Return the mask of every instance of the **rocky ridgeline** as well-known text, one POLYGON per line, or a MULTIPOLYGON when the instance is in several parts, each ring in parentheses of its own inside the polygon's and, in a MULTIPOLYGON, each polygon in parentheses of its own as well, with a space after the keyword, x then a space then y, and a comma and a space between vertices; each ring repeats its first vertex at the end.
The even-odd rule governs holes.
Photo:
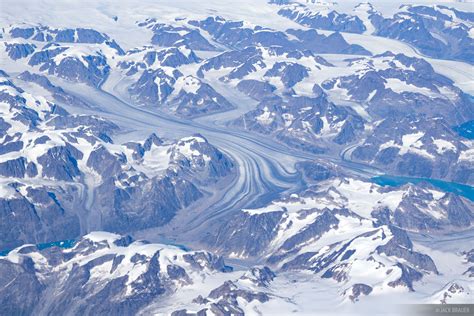
POLYGON ((164 225, 171 220, 178 210, 186 207, 204 196, 198 187, 212 184, 232 173, 233 163, 220 151, 208 143, 206 139, 199 135, 175 141, 165 141, 153 134, 143 142, 130 142, 122 145, 114 144, 110 136, 119 129, 115 124, 95 116, 70 114, 60 107, 48 102, 42 97, 37 98, 17 87, 6 77, 2 77, 0 95, 2 116, 1 120, 0 173, 2 177, 0 203, 5 211, 2 216, 1 245, 2 249, 14 247, 25 242, 35 242, 74 238, 91 226, 122 232, 164 225), (88 216, 96 216, 93 220, 88 216))

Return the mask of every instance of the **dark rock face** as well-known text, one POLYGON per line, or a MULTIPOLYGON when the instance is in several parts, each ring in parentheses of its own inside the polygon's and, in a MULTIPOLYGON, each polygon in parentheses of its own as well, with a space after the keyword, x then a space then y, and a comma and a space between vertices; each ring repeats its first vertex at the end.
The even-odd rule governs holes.
POLYGON ((301 65, 293 63, 293 64, 289 63, 277 62, 271 69, 266 72, 265 76, 272 77, 280 77, 285 87, 290 88, 300 81, 304 78, 308 76, 308 69, 301 65))
POLYGON ((0 227, 1 242, 0 245, 1 249, 10 249, 24 243, 41 241, 64 240, 75 237, 80 233, 79 220, 73 212, 65 209, 67 202, 62 200, 62 198, 67 199, 72 197, 70 193, 62 192, 55 193, 53 188, 41 187, 33 189, 27 188, 27 194, 23 195, 17 191, 17 197, 10 199, 0 199, 0 216, 1 220, 0 227), (57 196, 61 194, 61 200, 57 196))
MULTIPOLYGON (((436 264, 430 256, 415 250, 412 242, 404 229, 396 227, 392 223, 407 228, 408 224, 431 225, 426 216, 419 218, 415 211, 406 209, 409 204, 425 210, 426 205, 419 205, 418 197, 421 202, 432 199, 429 195, 438 193, 425 188, 416 191, 410 185, 402 190, 406 192, 398 205, 400 217, 396 218, 389 208, 381 209, 374 203, 372 215, 362 216, 354 211, 358 207, 351 208, 353 198, 343 193, 346 187, 351 193, 352 188, 358 187, 362 194, 362 183, 347 182, 348 187, 333 178, 324 176, 325 180, 317 180, 315 186, 302 192, 279 199, 266 206, 253 210, 246 210, 237 214, 211 237, 205 240, 222 253, 239 258, 258 258, 265 261, 272 267, 277 268, 279 272, 294 273, 301 271, 310 271, 325 279, 331 279, 340 283, 357 282, 360 278, 357 269, 374 269, 374 275, 379 281, 366 284, 355 283, 342 294, 354 302, 360 299, 361 295, 369 295, 377 282, 382 282, 384 288, 403 287, 412 292, 416 283, 426 275, 435 275, 439 273, 436 264), (334 238, 344 233, 344 238, 334 238)), ((259 281, 258 277, 250 275, 246 278, 263 287, 271 279, 272 275, 259 270, 257 275, 265 275, 268 281, 259 281)), ((385 194, 394 196, 389 189, 369 185, 369 194, 385 194)), ((442 197, 436 196, 439 205, 449 205, 442 197)), ((323 166, 314 163, 308 163, 307 169, 323 166)), ((429 218, 435 226, 437 214, 429 218)), ((431 205, 431 212, 438 210, 438 206, 431 205)), ((393 210, 397 210, 396 206, 391 206, 393 210)), ((322 169, 326 172, 334 170, 322 169)), ((448 218, 447 214, 442 218, 448 218)))
POLYGON ((343 124, 341 129, 337 135, 332 141, 340 145, 351 143, 357 139, 357 133, 364 129, 364 122, 362 118, 358 116, 351 116, 343 124))
POLYGON ((472 202, 468 200, 451 193, 445 193, 442 197, 435 199, 432 192, 428 191, 434 189, 428 184, 421 184, 417 186, 410 187, 404 199, 394 211, 387 209, 380 209, 372 212, 372 216, 378 219, 379 223, 384 224, 394 224, 405 229, 417 231, 443 230, 449 227, 468 227, 473 222, 474 216, 472 209, 472 202), (425 211, 430 208, 434 210, 433 206, 436 207, 438 215, 435 216, 425 211))
POLYGON ((0 163, 0 174, 7 177, 19 178, 23 178, 25 176, 26 170, 26 159, 22 157, 19 158, 0 163))
MULTIPOLYGON (((11 262, 8 257, 0 259, 0 275, 2 313, 15 314, 67 314, 74 313, 104 315, 111 313, 123 315, 133 315, 153 302, 173 293, 181 287, 193 282, 188 273, 203 275, 217 273, 218 263, 224 264, 221 258, 209 253, 185 253, 172 247, 163 249, 164 245, 156 245, 137 242, 124 243, 119 240, 128 239, 115 235, 100 232, 90 234, 77 241, 73 248, 66 250, 54 247, 39 251, 35 246, 19 248, 14 250, 19 256, 19 262, 11 262), (161 263, 175 260, 186 255, 186 262, 200 262, 192 266, 161 263), (130 252, 142 253, 143 260, 131 262, 130 252), (98 271, 111 264, 113 268, 109 270, 98 271), (124 273, 128 270, 137 272, 134 276, 124 273), (143 250, 146 244, 151 251, 143 250), (54 269, 58 270, 54 274, 49 272, 54 269), (59 293, 51 297, 50 292, 59 293), (19 300, 25 293, 25 297, 19 300)), ((248 293, 239 293, 242 297, 248 293)))
POLYGON ((285 32, 281 32, 259 26, 253 28, 245 27, 243 21, 232 21, 226 20, 221 17, 210 17, 200 21, 190 21, 189 24, 200 28, 211 34, 214 40, 222 44, 232 48, 243 49, 250 46, 277 47, 282 47, 289 50, 294 49, 308 49, 316 53, 340 53, 370 55, 370 52, 358 45, 351 45, 346 42, 341 35, 337 33, 329 36, 318 34, 315 30, 311 30, 311 35, 305 31, 287 30, 288 34, 296 36, 297 40, 290 40, 288 36, 285 32))
POLYGON ((213 51, 217 50, 217 48, 209 42, 206 38, 202 36, 199 30, 188 28, 182 26, 178 27, 157 22, 157 19, 148 19, 143 22, 138 23, 138 26, 143 27, 147 27, 153 31, 153 36, 151 40, 152 43, 163 47, 184 46, 194 50, 213 51))
POLYGON ((11 36, 15 38, 22 38, 27 39, 33 36, 34 32, 35 32, 34 28, 29 27, 27 28, 13 28, 10 32, 11 36))
MULTIPOLYGON (((285 241, 279 250, 281 253, 294 251, 298 246, 312 239, 318 238, 326 232, 327 232, 339 223, 339 221, 332 213, 328 211, 324 211, 321 215, 317 217, 315 221, 306 226, 305 228, 289 238, 285 241)), ((269 258, 269 262, 274 262, 280 259, 280 254, 277 252, 269 258)))
POLYGON ((397 280, 389 283, 389 285, 393 287, 402 286, 406 286, 410 291, 414 291, 413 286, 413 282, 421 280, 421 279, 423 275, 419 272, 408 266, 406 266, 402 264, 397 264, 397 265, 402 271, 402 276, 397 280))
POLYGON ((405 154, 402 161, 397 164, 397 171, 400 173, 406 174, 410 176, 415 176, 429 178, 432 174, 433 168, 430 160, 424 158, 417 155, 411 154, 405 154))
POLYGON ((445 120, 440 118, 428 118, 418 115, 402 116, 395 115, 386 118, 378 125, 367 139, 352 152, 352 158, 356 160, 369 161, 378 166, 382 166, 393 173, 410 176, 447 179, 456 178, 461 182, 470 182, 472 169, 459 160, 459 153, 467 149, 457 136, 454 131, 447 127, 449 123, 445 120), (440 151, 436 142, 440 140, 450 144, 450 150, 440 151), (410 135, 417 138, 417 142, 408 146, 406 139, 409 139, 410 135), (458 177, 460 170, 463 170, 463 178, 458 177))
POLYGON ((58 76, 66 79, 73 80, 77 80, 81 82, 85 82, 97 87, 99 87, 103 81, 107 78, 110 68, 107 64, 106 60, 100 56, 88 56, 84 58, 88 64, 87 67, 80 61, 76 59, 72 58, 67 58, 63 59, 61 63, 55 68, 49 68, 49 73, 54 73, 58 76))
POLYGON ((196 74, 201 78, 203 78, 206 72, 213 69, 216 70, 225 67, 236 67, 236 70, 230 75, 230 78, 242 78, 244 74, 247 74, 255 70, 254 64, 256 64, 262 61, 262 59, 259 55, 260 51, 256 47, 250 46, 240 50, 236 50, 224 52, 214 57, 210 58, 202 64, 196 74))
POLYGON ((122 169, 121 162, 123 163, 125 161, 121 161, 121 157, 114 155, 107 150, 104 146, 101 146, 92 152, 91 152, 87 161, 87 166, 97 171, 101 176, 105 177, 119 173, 122 169))
POLYGON ((183 259, 192 266, 200 269, 207 268, 223 272, 228 272, 232 271, 232 267, 226 265, 222 257, 215 256, 209 253, 205 252, 197 252, 192 255, 187 254, 183 255, 183 259))
MULTIPOLYGON (((164 141, 153 134, 143 142, 114 145, 110 135, 118 130, 118 126, 101 118, 88 115, 71 115, 60 107, 28 95, 9 81, 4 81, 10 87, 0 92, 0 99, 8 104, 3 122, 6 127, 0 150, 0 175, 9 181, 1 186, 0 215, 2 222, 0 249, 9 248, 27 242, 37 243, 74 238, 92 226, 96 229, 106 228, 110 231, 127 232, 164 225, 172 219, 178 211, 189 206, 204 196, 198 186, 213 186, 222 178, 232 175, 234 166, 232 161, 201 136, 189 137, 179 141, 164 141), (163 158, 163 166, 158 170, 151 165, 157 151, 163 158), (10 126, 20 126, 24 132, 18 134, 10 126), (16 158, 8 159, 13 153, 16 158)), ((25 73, 19 76, 26 81, 34 82, 59 93, 63 92, 44 77, 25 73)))
POLYGON ((317 12, 313 12, 308 8, 302 5, 296 5, 292 6, 288 6, 283 8, 278 11, 279 15, 286 17, 300 24, 311 28, 354 33, 362 33, 367 29, 360 18, 356 16, 352 16, 343 13, 341 14, 336 11, 331 11, 327 14, 321 14, 317 12))
POLYGON ((274 135, 278 140, 296 148, 307 151, 317 153, 322 153, 328 150, 327 144, 323 143, 319 137, 324 133, 331 131, 331 139, 334 144, 340 145, 349 143, 355 140, 364 128, 364 122, 362 118, 356 114, 349 111, 345 108, 341 107, 329 102, 325 94, 323 94, 316 98, 292 96, 283 98, 275 96, 263 99, 258 105, 256 109, 245 114, 233 122, 233 124, 242 128, 264 134, 274 135))
POLYGON ((51 178, 59 180, 70 181, 74 180, 74 178, 80 176, 80 170, 78 169, 77 160, 82 159, 83 155, 81 152, 74 147, 70 145, 65 146, 57 147, 50 148, 46 154, 38 158, 38 162, 42 165, 43 169, 43 177, 51 178))
POLYGON ((318 33, 315 29, 305 30, 297 30, 291 29, 286 32, 292 35, 297 37, 301 43, 300 45, 304 48, 312 51, 312 52, 321 54, 328 53, 336 53, 360 55, 371 55, 371 53, 360 45, 350 44, 344 39, 340 33, 334 33, 328 36, 318 33))
POLYGON ((18 44, 20 43, 10 44, 6 43, 6 50, 8 54, 8 55, 11 59, 16 60, 28 57, 31 54, 35 51, 36 46, 32 44, 18 44))
MULTIPOLYGON (((5 141, 0 148, 0 154, 3 154, 1 155, 11 152, 18 151, 22 149, 24 144, 23 143, 22 141, 8 141, 8 135, 7 137, 5 140, 5 141)), ((11 125, 7 123, 4 123, 9 129, 11 125)))
POLYGON ((25 258, 20 264, 15 264, 4 260, 0 260, 0 271, 2 272, 0 278, 0 313, 6 315, 31 315, 40 302, 40 296, 45 289, 44 285, 40 281, 36 275, 33 261, 29 258, 25 258))
MULTIPOLYGON (((199 88, 194 92, 190 92, 183 89, 177 95, 171 102, 176 105, 176 113, 181 114, 179 115, 190 117, 208 114, 215 112, 228 110, 233 108, 233 105, 217 92, 209 85, 205 83, 199 83, 199 88)), ((189 78, 192 80, 200 80, 196 78, 189 78)))
POLYGON ((40 65, 40 71, 46 71, 51 75, 55 75, 61 78, 74 82, 82 82, 98 88, 107 78, 110 71, 110 67, 107 62, 107 59, 101 52, 97 51, 90 55, 83 55, 79 57, 69 54, 73 48, 55 43, 50 43, 43 47, 43 49, 34 53, 29 60, 29 65, 33 66, 40 65), (62 58, 57 59, 60 54, 62 58))
MULTIPOLYGON (((390 229, 394 237, 386 244, 377 248, 377 253, 384 253, 389 256, 395 256, 399 258, 403 258, 417 268, 426 271, 438 274, 437 269, 433 261, 429 256, 416 252, 412 250, 413 246, 406 232, 398 228, 392 226, 390 229)), ((420 279, 423 274, 408 267, 402 269, 402 276, 399 282, 404 282, 412 290, 412 284, 410 279, 412 275, 415 276, 415 282, 419 275, 420 279)))
POLYGON ((96 193, 98 197, 109 198, 102 206, 107 217, 103 219, 103 227, 109 231, 122 232, 152 227, 162 226, 171 220, 179 209, 186 206, 191 202, 198 199, 203 196, 192 183, 187 182, 178 189, 172 183, 170 178, 154 179, 148 183, 146 188, 136 188, 118 189, 111 183, 112 178, 97 188, 96 193), (177 189, 185 196, 178 195, 177 189))
POLYGON ((105 44, 116 50, 119 54, 123 54, 124 52, 116 42, 110 39, 108 35, 89 28, 63 29, 56 29, 45 26, 35 26, 33 27, 12 27, 10 30, 10 35, 14 38, 18 38, 31 39, 35 41, 46 42, 71 43, 98 44, 105 44))
MULTIPOLYGON (((238 297, 243 297, 246 301, 250 302, 254 300, 257 300, 261 302, 265 302, 269 299, 267 295, 263 293, 249 293, 249 292, 237 289, 236 285, 230 281, 226 281, 224 284, 210 292, 209 297, 213 299, 217 299, 221 297, 225 300, 226 299, 230 299, 234 300, 238 297)), ((217 306, 221 305, 227 305, 225 301, 221 301, 217 306)))
POLYGON ((260 287, 265 287, 269 286, 276 276, 276 275, 271 269, 266 266, 262 267, 257 267, 253 268, 247 273, 243 276, 242 277, 243 280, 249 280, 253 283, 260 287))
POLYGON ((174 90, 173 86, 177 78, 166 75, 161 69, 159 69, 155 71, 145 71, 141 76, 137 82, 130 87, 129 92, 137 98, 137 99, 149 104, 159 104, 165 101, 172 92, 174 90), (155 82, 159 81, 159 83, 155 82))
POLYGON ((256 33, 253 29, 243 27, 243 21, 228 21, 220 17, 208 17, 207 19, 200 21, 190 21, 189 24, 200 28, 210 33, 217 42, 233 47, 242 48, 258 44, 262 44, 264 46, 278 45, 279 46, 286 46, 290 43, 285 34, 281 32, 274 32, 270 30, 266 31, 259 29, 263 32, 256 33))
POLYGON ((177 142, 176 146, 171 154, 175 158, 177 164, 183 167, 192 166, 195 172, 199 173, 200 183, 204 184, 214 182, 217 178, 229 175, 234 167, 234 163, 218 149, 210 144, 201 134, 195 134, 194 136, 188 139, 183 139, 177 142), (191 162, 189 158, 184 157, 181 149, 189 144, 190 149, 199 152, 200 155, 192 157, 191 162))
MULTIPOLYGON (((153 71, 160 70, 166 70, 168 66, 171 73, 180 73, 176 68, 180 66, 199 62, 200 60, 196 55, 193 50, 183 47, 173 47, 161 49, 158 50, 150 46, 146 46, 142 48, 129 51, 124 59, 118 63, 118 67, 123 70, 127 70, 126 75, 131 76, 143 70, 147 70, 148 69, 153 71), (156 68, 158 66, 161 68, 156 68)), ((178 77, 175 74, 174 77, 178 77)))
POLYGON ((349 296, 352 302, 358 301, 360 296, 363 295, 367 296, 368 295, 372 292, 373 288, 365 284, 357 283, 358 284, 354 284, 351 288, 351 293, 349 296))
POLYGON ((27 71, 25 71, 18 76, 18 78, 24 81, 31 82, 35 83, 44 88, 53 94, 54 99, 58 102, 63 103, 70 105, 78 106, 86 108, 90 107, 88 104, 79 98, 65 92, 62 88, 51 83, 51 82, 46 76, 32 73, 27 71))
POLYGON ((471 51, 474 44, 474 40, 468 35, 470 19, 470 13, 459 11, 455 9, 444 6, 406 6, 405 12, 396 13, 393 17, 389 18, 384 17, 379 14, 371 16, 371 21, 377 29, 376 35, 400 40, 411 44, 418 48, 424 54, 437 58, 442 58, 460 60, 473 64, 474 58, 471 51), (456 27, 451 27, 454 15, 459 22, 456 27), (446 14, 443 12, 449 12, 452 14, 446 14))
POLYGON ((257 291, 250 289, 246 285, 242 286, 239 282, 245 282, 250 280, 258 289, 265 289, 276 275, 268 268, 264 267, 262 268, 254 268, 235 281, 226 281, 221 285, 211 291, 207 297, 200 295, 193 300, 193 303, 201 305, 200 309, 198 313, 191 313, 186 309, 175 311, 172 315, 205 315, 207 309, 216 315, 245 315, 243 308, 240 305, 238 300, 243 300, 248 303, 266 303, 273 297, 265 292, 257 291))
POLYGON ((277 88, 268 83, 255 80, 243 80, 238 83, 237 88, 239 91, 243 92, 248 95, 252 98, 260 101, 272 95, 272 93, 277 88))
POLYGON ((35 52, 31 57, 29 61, 29 65, 34 66, 48 62, 53 58, 66 50, 67 48, 52 44, 53 45, 47 45, 47 46, 43 48, 43 50, 35 52), (44 49, 47 48, 49 49, 44 49))
POLYGON ((139 78, 129 86, 128 91, 137 102, 144 105, 154 106, 158 106, 164 110, 186 117, 195 117, 231 109, 235 107, 220 94, 210 85, 191 75, 185 76, 176 68, 182 65, 192 64, 200 61, 193 51, 187 48, 169 48, 158 50, 147 47, 144 50, 133 51, 126 56, 130 56, 130 61, 124 60, 119 63, 119 67, 127 71, 126 76, 133 76, 140 72, 139 78), (142 56, 143 61, 136 61, 135 54, 143 54, 143 51, 147 52, 142 56))
MULTIPOLYGON (((467 251, 463 252, 464 258, 465 256, 465 261, 469 264, 470 264, 474 263, 474 249, 469 250, 471 251, 467 251)), ((469 266, 467 269, 463 274, 463 275, 467 275, 470 278, 474 278, 474 265, 469 266)))
POLYGON ((255 256, 261 253, 276 235, 275 227, 277 226, 283 214, 282 212, 271 212, 259 215, 249 216, 244 213, 240 214, 227 224, 220 229, 213 244, 218 247, 222 247, 225 252, 239 251, 244 255, 255 256), (236 227, 236 229, 229 229, 229 227, 236 227), (252 236, 252 239, 247 238, 247 236, 252 236), (254 235, 256 231, 258 235, 254 235))

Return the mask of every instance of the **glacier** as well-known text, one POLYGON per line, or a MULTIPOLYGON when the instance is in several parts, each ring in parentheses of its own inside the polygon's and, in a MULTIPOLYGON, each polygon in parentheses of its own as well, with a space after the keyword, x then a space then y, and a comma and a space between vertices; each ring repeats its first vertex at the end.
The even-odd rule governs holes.
POLYGON ((420 308, 466 306, 474 301, 474 73, 474 10, 472 1, 393 1, 257 0, 227 1, 209 0, 39 1, 1 0, 0 13, 0 315, 318 315, 420 315, 420 308))

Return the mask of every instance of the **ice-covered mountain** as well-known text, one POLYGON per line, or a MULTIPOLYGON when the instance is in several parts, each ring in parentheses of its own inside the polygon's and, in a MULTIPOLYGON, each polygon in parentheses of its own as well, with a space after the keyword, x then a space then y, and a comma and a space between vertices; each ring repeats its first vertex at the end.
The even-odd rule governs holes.
POLYGON ((173 246, 148 243, 144 241, 134 241, 131 237, 102 232, 94 232, 86 235, 76 242, 68 241, 63 244, 40 250, 35 245, 27 245, 14 249, 5 257, 0 259, 2 274, 2 313, 43 314, 53 313, 68 314, 80 313, 95 314, 113 313, 122 314, 133 314, 158 301, 163 297, 170 297, 182 288, 191 287, 198 291, 200 285, 207 279, 218 279, 212 282, 219 282, 219 278, 227 278, 226 273, 232 271, 231 267, 226 266, 222 258, 206 252, 189 252, 173 246), (28 302, 18 301, 19 293, 28 294, 28 302))
POLYGON ((472 64, 474 60, 472 53, 474 42, 473 34, 474 30, 474 14, 471 12, 465 12, 461 11, 441 5, 427 6, 416 6, 410 5, 401 7, 401 12, 386 18, 376 14, 369 16, 377 31, 375 34, 408 42, 427 55, 439 58, 447 58, 464 61, 472 64))
POLYGON ((5 35, 9 36, 11 42, 5 42, 4 46, 10 58, 14 60, 28 58, 28 64, 40 71, 73 81, 82 82, 96 86, 102 85, 111 70, 106 58, 114 58, 114 56, 124 54, 124 52, 117 43, 104 34, 92 29, 79 28, 75 29, 56 29, 45 26, 32 26, 14 25, 4 30, 5 35))
POLYGON ((335 5, 320 6, 313 6, 309 3, 282 3, 278 14, 309 28, 354 33, 366 33, 398 40, 408 43, 417 49, 422 53, 432 57, 459 60, 473 64, 472 50, 474 43, 473 33, 474 29, 473 23, 474 17, 472 12, 464 11, 443 5, 421 5, 403 4, 390 16, 382 14, 376 7, 385 5, 381 3, 361 3, 355 6, 353 10, 347 13, 339 13, 335 5))
POLYGON ((47 101, 44 97, 37 97, 16 86, 8 77, 2 77, 0 97, 2 102, 2 138, 0 156, 0 174, 2 178, 1 205, 10 212, 3 213, 2 248, 8 248, 26 242, 43 242, 57 238, 66 239, 75 237, 92 226, 113 231, 127 231, 166 224, 179 209, 186 207, 204 196, 198 186, 207 186, 232 173, 233 162, 199 135, 186 137, 176 141, 165 141, 153 134, 144 141, 114 144, 110 136, 120 128, 113 123, 95 116, 70 114, 60 107, 47 101))
POLYGON ((129 235, 123 236, 99 231, 90 233, 77 240, 69 240, 53 244, 27 245, 16 248, 0 259, 2 304, 1 313, 44 314, 52 313, 71 314, 79 313, 92 314, 140 314, 161 313, 169 315, 183 315, 195 311, 202 315, 242 314, 258 310, 267 304, 281 304, 288 310, 293 307, 288 298, 278 296, 270 286, 276 277, 275 273, 267 267, 256 267, 246 270, 235 271, 221 257, 205 251, 190 251, 181 247, 147 242, 143 240, 133 240, 129 235), (28 301, 18 301, 19 293, 28 294, 28 301))
MULTIPOLYGON (((293 96, 286 98, 279 97, 269 98, 260 102, 255 110, 249 112, 232 123, 238 126, 261 133, 273 135, 280 141, 290 146, 316 153, 323 153, 329 151, 331 146, 343 145, 355 141, 364 129, 364 120, 355 112, 336 105, 328 101, 323 92, 319 97, 301 97, 293 96)), ((320 89, 316 83, 315 90, 320 89)))
MULTIPOLYGON (((215 249, 232 258, 264 262, 278 272, 305 271, 323 279, 328 279, 342 288, 340 300, 358 301, 364 296, 389 296, 393 293, 423 292, 425 297, 429 294, 424 281, 453 270, 444 267, 443 258, 432 259, 429 254, 434 250, 413 243, 407 232, 431 232, 444 229, 459 231, 471 226, 474 221, 474 209, 472 201, 439 191, 428 184, 420 186, 408 185, 398 188, 387 188, 371 183, 352 178, 345 178, 327 175, 327 180, 318 181, 318 185, 297 194, 290 195, 257 209, 244 209, 206 241, 215 249)), ((452 258, 466 269, 460 281, 449 288, 453 295, 468 298, 471 294, 469 283, 471 275, 462 253, 456 253, 452 258)), ((322 165, 306 165, 308 172, 322 165)), ((465 253, 468 263, 470 253, 465 253)), ((447 300, 452 296, 444 295, 447 300)))
MULTIPOLYGON (((173 315, 184 315, 195 313, 206 315, 232 314, 305 312, 312 309, 308 306, 297 306, 309 293, 298 293, 294 291, 295 278, 312 278, 312 273, 327 284, 329 292, 334 292, 333 284, 343 284, 344 290, 337 294, 339 301, 353 303, 366 300, 372 296, 383 296, 392 293, 415 293, 421 278, 440 273, 429 256, 411 250, 413 244, 403 231, 382 226, 360 235, 344 245, 335 244, 323 249, 327 254, 312 253, 296 266, 288 266, 286 271, 276 273, 266 266, 255 267, 247 270, 235 270, 224 261, 222 257, 205 251, 192 251, 176 246, 153 243, 105 232, 92 232, 77 240, 67 240, 51 244, 25 245, 12 250, 0 259, 2 303, 2 313, 44 314, 51 313, 67 313, 106 314, 111 312, 123 314, 140 314, 161 313, 173 315), (308 261, 312 255, 314 267, 306 266, 311 272, 304 274, 293 269, 302 269, 301 264, 308 261), (319 267, 329 267, 323 275, 318 272, 319 267), (28 294, 28 300, 19 300, 21 293, 28 294)), ((472 298, 472 288, 468 278, 447 284, 426 299, 429 303, 464 302, 472 298)))
POLYGON ((387 118, 378 123, 373 132, 363 143, 356 147, 351 156, 358 160, 369 161, 373 164, 389 169, 398 170, 394 172, 411 176, 446 178, 451 178, 458 182, 472 184, 472 142, 461 138, 449 126, 449 121, 440 117, 427 119, 412 115, 407 116, 395 115, 391 118, 387 118))
POLYGON ((0 15, 0 314, 11 315, 267 315, 368 315, 408 315, 417 309, 412 304, 467 304, 474 300, 474 123, 473 6, 463 2, 368 2, 307 0, 176 1, 164 0, 79 2, 44 0, 32 2, 3 0, 0 15))
POLYGON ((165 107, 173 112, 182 116, 192 117, 232 109, 233 105, 217 92, 213 87, 194 76, 183 74, 177 67, 198 63, 200 60, 193 51, 185 47, 173 47, 156 51, 153 47, 144 47, 127 53, 125 57, 119 62, 119 66, 133 82, 128 89, 130 95, 140 103, 147 105, 165 107))
POLYGON ((258 45, 266 47, 275 46, 281 46, 287 49, 293 48, 308 49, 316 53, 341 53, 367 55, 371 53, 359 45, 349 45, 340 34, 335 33, 328 36, 319 34, 315 31, 307 32, 289 29, 284 32, 245 22, 246 21, 230 21, 218 16, 199 21, 189 21, 189 24, 196 26, 205 31, 217 42, 228 47, 242 49, 249 46, 254 46, 258 45))
POLYGON ((314 11, 303 4, 299 3, 297 4, 293 4, 286 6, 278 11, 278 14, 293 20, 300 24, 307 26, 311 28, 335 31, 357 33, 363 33, 367 29, 362 20, 357 16, 337 12, 336 10, 332 10, 328 8, 324 8, 321 10, 314 11))

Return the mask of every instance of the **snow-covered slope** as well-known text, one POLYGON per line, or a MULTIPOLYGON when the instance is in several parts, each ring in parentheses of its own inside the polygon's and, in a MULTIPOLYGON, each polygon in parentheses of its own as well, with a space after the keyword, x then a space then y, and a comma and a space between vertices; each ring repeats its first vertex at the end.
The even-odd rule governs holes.
POLYGON ((47 314, 51 313, 68 314, 72 313, 101 314, 107 313, 126 314, 136 313, 149 305, 172 295, 178 290, 189 288, 198 291, 201 284, 209 279, 215 283, 226 276, 232 269, 224 264, 222 258, 206 252, 189 252, 170 245, 152 244, 142 241, 133 241, 131 237, 102 232, 91 232, 76 242, 68 241, 67 248, 54 246, 40 251, 33 245, 25 245, 11 251, 6 257, 0 258, 3 312, 10 313, 17 311, 27 314, 47 314), (27 304, 20 301, 8 301, 9 298, 18 297, 19 292, 29 297, 27 304))
MULTIPOLYGON (((244 209, 206 241, 218 251, 232 258, 249 259, 263 261, 277 271, 308 271, 323 279, 331 279, 345 289, 339 295, 350 301, 357 301, 361 295, 389 296, 394 293, 420 290, 427 301, 436 299, 426 294, 425 283, 417 281, 436 278, 439 273, 438 261, 429 256, 430 251, 413 243, 407 232, 431 232, 442 229, 461 230, 474 224, 474 214, 472 201, 439 191, 427 184, 422 187, 407 185, 397 188, 386 188, 372 183, 351 178, 342 178, 334 176, 305 191, 282 198, 258 209, 244 209)), ((465 282, 469 283, 469 270, 462 277, 466 289, 459 289, 458 302, 468 302, 471 292, 465 282)), ((458 269, 446 279, 465 272, 458 269)), ((457 253, 455 261, 462 262, 462 254, 457 253)), ((443 273, 448 273, 440 259, 443 273)))
POLYGON ((295 3, 285 4, 279 9, 278 14, 310 28, 352 33, 365 33, 400 40, 408 43, 419 49, 422 53, 432 57, 459 60, 473 64, 472 48, 474 44, 473 40, 473 24, 474 16, 472 12, 459 10, 445 5, 402 5, 390 16, 386 16, 377 10, 378 6, 384 7, 385 3, 358 3, 350 13, 339 13, 336 6, 331 4, 314 6, 309 3, 295 3))
POLYGON ((127 143, 122 145, 113 143, 111 135, 120 128, 111 122, 94 116, 70 114, 60 107, 47 101, 44 97, 37 97, 19 88, 7 77, 2 77, 0 96, 1 104, 1 132, 0 169, 2 193, 0 201, 9 212, 3 213, 2 248, 7 248, 31 241, 46 241, 58 238, 71 238, 93 228, 106 228, 113 231, 123 231, 163 225, 169 221, 179 209, 186 207, 203 196, 198 186, 211 185, 219 179, 232 173, 233 163, 217 149, 208 143, 206 139, 199 135, 184 138, 177 141, 164 141, 153 134, 144 141, 127 143))
POLYGON ((159 0, 89 1, 3 0, 0 9, 0 315, 82 314, 87 315, 324 315, 409 314, 415 310, 400 311, 400 304, 425 303, 443 304, 471 302, 473 298, 474 149, 473 4, 454 1, 379 1, 375 2, 306 0, 159 0))

